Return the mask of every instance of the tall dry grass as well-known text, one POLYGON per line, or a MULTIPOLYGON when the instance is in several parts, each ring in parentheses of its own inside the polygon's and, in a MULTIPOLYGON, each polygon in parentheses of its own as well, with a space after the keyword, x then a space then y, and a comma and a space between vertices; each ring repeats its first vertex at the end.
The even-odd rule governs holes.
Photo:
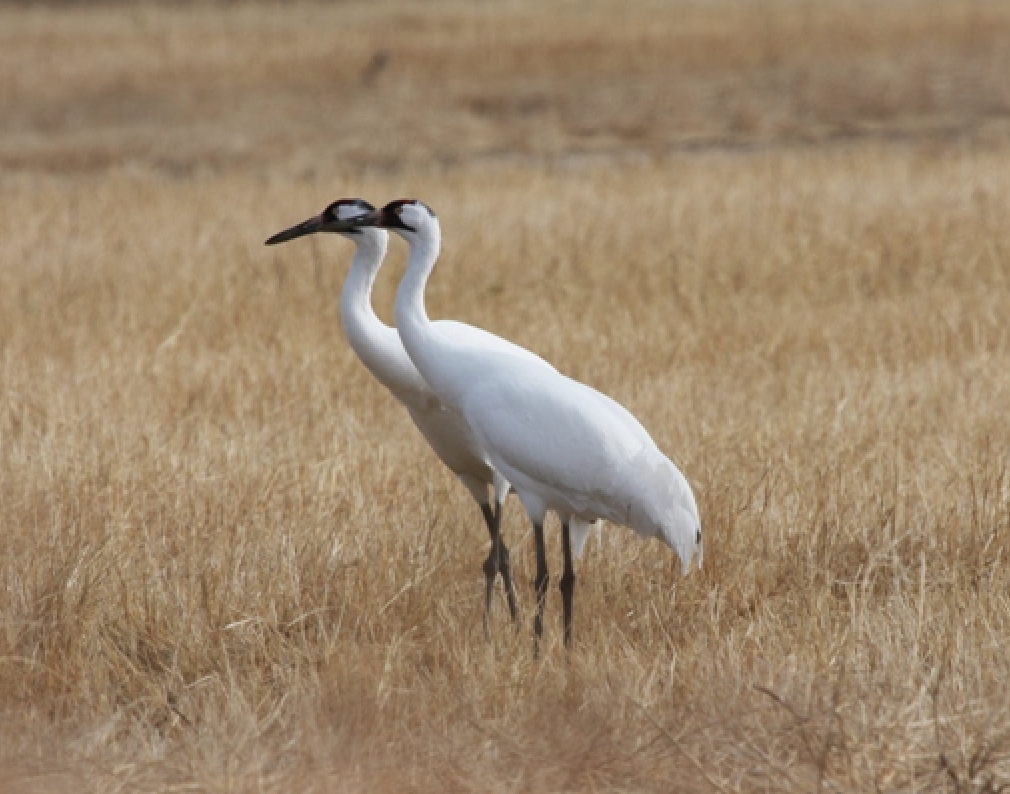
MULTIPOLYGON (((169 121, 144 139, 144 112, 121 109, 123 120, 40 133, 29 101, 0 136, 0 510, 0 785, 13 790, 362 790, 998 791, 1010 782, 1008 402, 1010 398, 1010 147, 977 125, 964 139, 916 133, 917 141, 794 147, 777 134, 759 151, 635 150, 635 158, 490 159, 465 135, 457 164, 430 164, 433 148, 386 162, 390 138, 334 140, 329 156, 316 138, 294 155, 304 119, 244 158, 218 158, 216 136, 167 100, 169 121), (490 643, 480 624, 485 532, 469 497, 437 463, 401 411, 354 359, 340 333, 337 297, 351 252, 347 241, 327 237, 267 250, 261 240, 339 196, 360 194, 376 201, 415 193, 441 215, 446 247, 428 296, 431 315, 463 318, 527 346, 633 409, 696 486, 707 536, 705 570, 682 580, 672 554, 610 526, 579 566, 574 650, 560 648, 560 599, 552 586, 546 648, 540 661, 531 655, 532 539, 516 503, 505 521, 527 620, 516 634, 499 602, 490 643), (94 145, 119 136, 131 146, 103 160, 94 145), (184 137, 193 143, 176 161, 162 156, 184 137)), ((42 62, 50 34, 80 42, 106 27, 125 50, 81 49, 79 73, 142 74, 146 47, 130 50, 114 30, 151 18, 207 36, 196 52, 227 76, 230 53, 267 44, 276 8, 227 11, 0 12, 24 42, 18 56, 42 62)), ((934 17, 890 5, 880 19, 930 34, 963 6, 936 5, 934 17)), ((405 252, 396 242, 375 299, 387 319, 405 252)), ((739 5, 691 12, 742 32, 739 5)), ((449 56, 478 27, 429 46, 433 70, 449 56)), ((270 80, 270 71, 235 89, 239 106, 270 80)), ((561 544, 552 525, 548 553, 557 578, 561 544)), ((380 29, 383 17, 352 7, 349 16, 380 29)), ((238 116, 223 111, 220 130, 244 131, 238 116)), ((511 18, 483 8, 506 39, 511 18)), ((298 34, 326 43, 325 25, 298 34)), ((517 135, 508 119, 493 134, 517 135)), ((563 150, 585 151, 574 134, 563 150)))

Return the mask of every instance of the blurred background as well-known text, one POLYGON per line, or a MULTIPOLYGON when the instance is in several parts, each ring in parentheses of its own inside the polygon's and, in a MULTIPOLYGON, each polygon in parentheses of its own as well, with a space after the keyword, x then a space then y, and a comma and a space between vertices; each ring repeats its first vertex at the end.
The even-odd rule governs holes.
MULTIPOLYGON (((1005 0, 569 0, 170 3, 0 2, 0 790, 49 791, 1005 791, 1010 783, 1010 425, 1010 3, 1005 0), (695 487, 706 533, 705 568, 682 580, 675 555, 609 525, 579 565, 574 651, 560 647, 560 596, 553 586, 543 655, 532 659, 529 622, 514 633, 498 608, 490 643, 480 628, 487 537, 471 500, 428 450, 402 409, 361 366, 341 336, 338 300, 352 246, 323 234, 270 249, 262 241, 344 195, 379 201, 414 195, 431 203, 443 223, 443 251, 426 297, 431 316, 467 320, 525 346, 628 406, 695 487)), ((533 539, 515 499, 503 517, 522 608, 532 604, 533 539)), ((407 247, 395 239, 373 297, 388 322, 407 247)), ((558 575, 561 534, 550 524, 547 552, 558 575)))
POLYGON ((478 159, 650 156, 682 150, 828 144, 863 139, 978 142, 1005 138, 1010 130, 1010 5, 994 0, 774 0, 530 2, 455 2, 216 3, 212 2, 0 3, 0 168, 83 171, 141 162, 179 175, 197 169, 280 166, 303 175, 329 167, 394 169, 409 163, 448 165, 478 159))

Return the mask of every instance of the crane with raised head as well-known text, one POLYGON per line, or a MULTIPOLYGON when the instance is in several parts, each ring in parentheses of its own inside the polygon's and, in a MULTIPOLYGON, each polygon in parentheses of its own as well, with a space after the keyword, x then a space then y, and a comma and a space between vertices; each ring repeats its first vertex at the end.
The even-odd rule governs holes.
MULTIPOLYGON (((388 248, 388 233, 380 228, 352 226, 350 222, 373 211, 374 207, 363 199, 347 198, 333 202, 321 213, 271 237, 265 244, 274 245, 319 232, 336 232, 355 243, 356 251, 341 295, 341 318, 349 344, 365 366, 407 410, 414 423, 440 459, 467 488, 480 507, 491 537, 491 550, 483 566, 486 581, 484 627, 488 633, 495 579, 501 575, 512 619, 519 620, 508 550, 500 536, 503 504, 510 490, 509 483, 496 472, 462 415, 442 402, 419 373, 405 350, 397 331, 380 320, 371 305, 372 288, 388 248)), ((535 367, 550 368, 543 360, 529 352, 487 333, 463 324, 446 321, 439 324, 442 333, 461 344, 501 350, 522 357, 535 367)))
POLYGON ((349 221, 346 228, 378 227, 394 231, 410 244, 409 262, 396 297, 396 323, 403 345, 418 371, 445 406, 463 416, 492 467, 513 486, 534 526, 537 560, 535 634, 538 644, 543 631, 543 612, 549 580, 543 526, 548 510, 557 513, 563 528, 564 571, 559 583, 563 598, 565 645, 571 645, 575 575, 572 553, 579 557, 590 527, 601 518, 631 528, 640 536, 658 538, 678 553, 685 576, 696 555, 700 568, 703 552, 702 529, 697 505, 689 483, 630 412, 607 396, 517 352, 511 343, 474 345, 445 330, 444 321, 430 322, 424 305, 425 288, 439 256, 442 232, 436 215, 419 200, 401 199, 349 221))

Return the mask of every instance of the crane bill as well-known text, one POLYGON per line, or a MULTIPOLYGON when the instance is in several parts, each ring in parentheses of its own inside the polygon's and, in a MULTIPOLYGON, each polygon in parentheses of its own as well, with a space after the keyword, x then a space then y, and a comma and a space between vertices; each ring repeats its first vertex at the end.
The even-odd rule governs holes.
POLYGON ((573 552, 577 558, 582 559, 587 539, 591 530, 595 528, 597 532, 597 541, 600 542, 601 538, 601 521, 590 522, 575 518, 569 519, 569 529, 573 552))
POLYGON ((375 226, 376 213, 367 213, 356 218, 340 220, 327 218, 325 214, 315 216, 274 235, 266 241, 264 245, 274 245, 319 232, 336 232, 353 233, 361 226, 375 226))
POLYGON ((315 216, 274 235, 265 242, 265 245, 274 245, 292 240, 321 230, 323 226, 323 221, 322 216, 315 216))

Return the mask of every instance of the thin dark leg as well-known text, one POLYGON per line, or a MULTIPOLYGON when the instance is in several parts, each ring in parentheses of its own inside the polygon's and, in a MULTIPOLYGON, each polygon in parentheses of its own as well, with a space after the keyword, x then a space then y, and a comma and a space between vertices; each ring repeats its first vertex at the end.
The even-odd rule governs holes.
POLYGON ((564 640, 566 648, 571 646, 572 634, 573 598, 576 579, 572 556, 569 524, 566 522, 563 527, 563 533, 564 571, 559 583, 559 587, 563 596, 564 630, 564 640))
POLYGON ((547 565, 543 526, 539 524, 534 524, 535 539, 536 543, 537 573, 535 584, 537 597, 537 610, 534 620, 535 642, 535 656, 539 653, 539 642, 543 632, 543 615, 549 582, 549 575, 547 565))
POLYGON ((496 516, 491 506, 482 504, 481 509, 487 523, 491 538, 491 550, 483 566, 486 582, 485 612, 483 621, 485 636, 490 637, 490 616, 493 599, 494 582, 498 571, 498 556, 496 552, 496 538, 499 534, 496 525, 496 516))
POLYGON ((490 636, 490 617, 493 600, 494 582, 497 575, 502 577, 511 616, 518 626, 518 612, 515 592, 511 572, 509 552, 501 537, 500 527, 503 507, 500 503, 494 511, 489 505, 481 505, 491 538, 491 549, 483 567, 486 580, 486 589, 484 627, 486 636, 490 636))
POLYGON ((511 571, 509 552, 502 539, 500 530, 504 503, 497 503, 496 510, 495 534, 497 539, 499 570, 502 577, 512 621, 518 625, 519 621, 515 591, 511 571))

